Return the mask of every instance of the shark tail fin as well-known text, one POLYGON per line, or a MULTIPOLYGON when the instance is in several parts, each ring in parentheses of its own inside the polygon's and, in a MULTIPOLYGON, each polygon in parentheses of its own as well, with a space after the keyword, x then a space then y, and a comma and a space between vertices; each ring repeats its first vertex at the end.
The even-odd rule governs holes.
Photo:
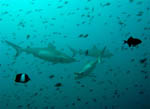
POLYGON ((18 57, 23 50, 22 48, 6 40, 5 42, 9 45, 13 47, 16 51, 16 53, 15 57, 18 57))
POLYGON ((106 48, 106 45, 101 52, 102 53, 98 56, 97 60, 99 64, 100 63, 102 62, 102 58, 105 52, 106 48))
POLYGON ((68 47, 73 54, 72 53, 72 57, 76 56, 77 52, 74 48, 68 46, 68 47))

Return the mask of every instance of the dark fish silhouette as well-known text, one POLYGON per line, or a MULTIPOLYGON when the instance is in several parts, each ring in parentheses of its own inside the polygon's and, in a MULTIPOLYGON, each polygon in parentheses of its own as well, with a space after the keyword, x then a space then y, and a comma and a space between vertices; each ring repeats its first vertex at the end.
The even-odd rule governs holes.
POLYGON ((23 73, 19 73, 21 74, 17 74, 15 80, 15 82, 23 83, 27 83, 30 79, 28 75, 23 73))
POLYGON ((29 33, 26 37, 26 39, 29 39, 30 37, 29 33))
POLYGON ((49 78, 51 79, 55 77, 54 75, 50 75, 49 78))
POLYGON ((86 56, 88 56, 88 50, 86 50, 85 53, 86 56))
POLYGON ((83 35, 85 34, 81 34, 77 37, 82 38, 87 38, 88 36, 88 34, 83 35))
POLYGON ((56 82, 55 87, 59 87, 63 85, 61 83, 57 83, 56 82))
POLYGON ((88 36, 88 34, 86 34, 85 33, 84 38, 87 38, 88 36))
POLYGON ((133 46, 134 47, 143 42, 139 39, 135 38, 134 38, 131 36, 128 40, 124 40, 124 43, 127 43, 129 47, 133 46))
POLYGON ((57 50, 55 46, 53 44, 49 43, 48 46, 49 47, 39 48, 30 48, 32 47, 23 48, 11 42, 7 41, 5 42, 16 50, 16 53, 15 58, 19 56, 22 52, 27 52, 25 53, 31 54, 35 57, 40 58, 38 59, 42 59, 46 61, 52 62, 53 64, 62 63, 71 63, 76 61, 76 59, 67 55, 67 54, 57 50))

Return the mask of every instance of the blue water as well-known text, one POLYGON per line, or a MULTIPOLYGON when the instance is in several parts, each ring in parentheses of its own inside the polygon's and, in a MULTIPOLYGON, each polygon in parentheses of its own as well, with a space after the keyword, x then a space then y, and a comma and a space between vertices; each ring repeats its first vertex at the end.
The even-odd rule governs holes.
POLYGON ((0 0, 0 109, 150 109, 150 0, 74 0, 0 0), (58 63, 56 65, 38 58, 30 54, 22 53, 16 58, 14 58, 16 51, 5 43, 5 39, 23 48, 30 47, 47 47, 49 42, 56 46, 56 49, 72 57, 72 53, 68 48, 68 46, 77 50, 81 49, 86 50, 92 48, 95 44, 98 49, 103 49, 106 45, 107 49, 114 55, 108 58, 104 58, 102 63, 97 65, 92 73, 97 77, 86 77, 79 80, 74 80, 74 72, 79 72, 87 61, 93 61, 97 58, 77 54, 74 58, 80 62, 76 62, 64 64, 58 63), (139 39, 143 42, 136 47, 130 47, 126 44, 124 44, 124 40, 126 40, 131 36, 139 39), (19 83, 15 82, 15 76, 20 73, 25 73, 32 79, 26 83, 19 83), (88 38, 79 37, 80 34, 88 34, 88 38), (61 82, 62 86, 58 87, 54 85, 61 82), (143 64, 139 61, 143 59, 147 59, 143 64), (50 75, 54 75, 54 78, 50 78, 50 75), (28 34, 30 37, 26 38, 28 34))

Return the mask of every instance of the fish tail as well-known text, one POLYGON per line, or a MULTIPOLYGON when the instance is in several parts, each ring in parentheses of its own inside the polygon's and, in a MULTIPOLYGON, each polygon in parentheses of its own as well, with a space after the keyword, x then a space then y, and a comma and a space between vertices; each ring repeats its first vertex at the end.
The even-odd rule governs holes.
POLYGON ((15 57, 18 57, 19 56, 22 51, 23 53, 23 49, 17 45, 10 42, 6 40, 5 42, 9 45, 13 47, 16 51, 16 53, 15 57))
POLYGON ((127 43, 126 39, 125 41, 124 39, 124 44, 127 43))

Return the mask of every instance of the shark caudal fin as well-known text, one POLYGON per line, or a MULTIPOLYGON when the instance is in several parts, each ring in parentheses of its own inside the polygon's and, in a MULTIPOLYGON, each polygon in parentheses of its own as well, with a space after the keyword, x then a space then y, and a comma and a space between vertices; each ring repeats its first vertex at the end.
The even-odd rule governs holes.
POLYGON ((98 56, 97 60, 99 64, 100 63, 102 62, 102 58, 105 52, 106 48, 106 45, 101 52, 102 53, 98 56))
POLYGON ((19 56, 20 54, 23 50, 22 48, 6 40, 5 42, 9 45, 13 47, 16 51, 16 53, 15 57, 19 56))

